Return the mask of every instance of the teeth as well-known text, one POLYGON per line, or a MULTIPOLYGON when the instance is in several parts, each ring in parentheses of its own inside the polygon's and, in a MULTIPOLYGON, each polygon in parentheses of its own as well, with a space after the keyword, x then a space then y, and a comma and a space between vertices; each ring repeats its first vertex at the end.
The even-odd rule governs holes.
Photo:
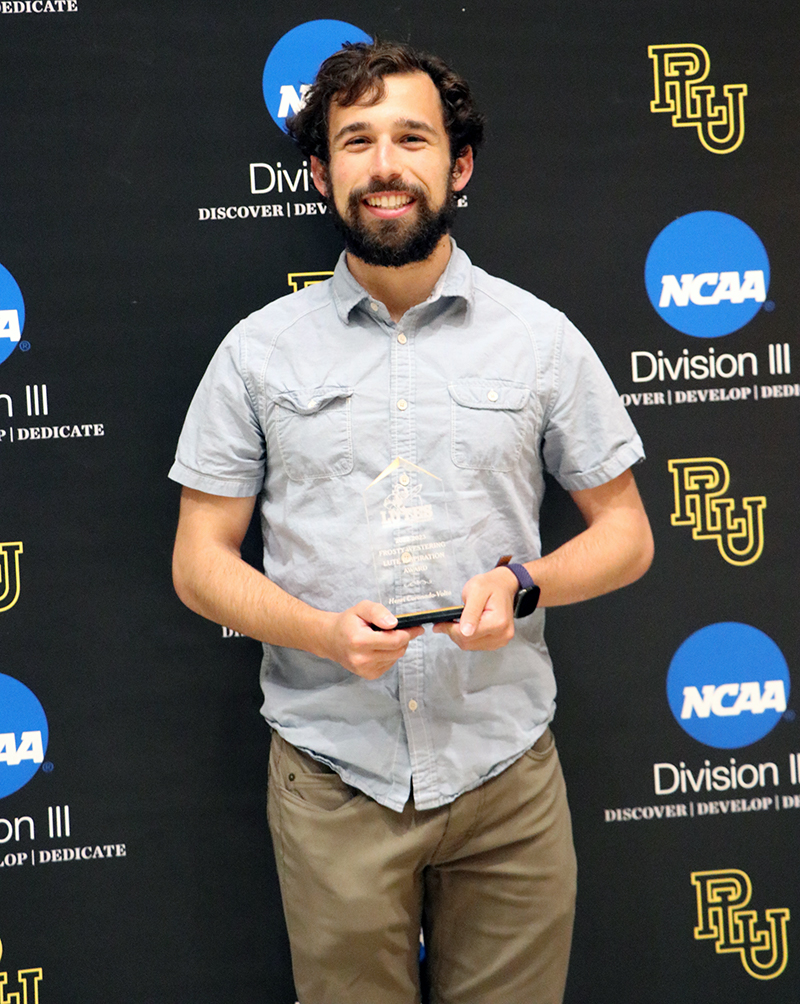
POLYGON ((367 197, 366 201, 368 205, 378 208, 391 209, 398 208, 411 202, 412 198, 405 194, 392 194, 390 195, 383 195, 367 197))

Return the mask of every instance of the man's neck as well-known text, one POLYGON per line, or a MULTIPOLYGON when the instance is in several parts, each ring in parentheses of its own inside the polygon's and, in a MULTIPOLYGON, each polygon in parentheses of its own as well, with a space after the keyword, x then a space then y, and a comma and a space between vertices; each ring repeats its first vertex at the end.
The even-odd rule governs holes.
POLYGON ((448 263, 451 253, 450 237, 445 233, 427 259, 396 268, 370 265, 347 252, 347 264, 350 272, 368 293, 386 306, 393 320, 398 321, 408 309, 427 300, 448 263))

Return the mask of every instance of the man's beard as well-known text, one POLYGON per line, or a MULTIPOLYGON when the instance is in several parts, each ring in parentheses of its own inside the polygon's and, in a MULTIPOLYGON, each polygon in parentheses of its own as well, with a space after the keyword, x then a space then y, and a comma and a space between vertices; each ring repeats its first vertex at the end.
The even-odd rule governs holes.
POLYGON ((348 200, 347 219, 338 212, 331 194, 328 198, 329 211, 337 228, 343 234, 347 251, 367 264, 385 267, 399 267, 428 259, 444 234, 449 232, 455 217, 456 207, 451 179, 448 178, 445 200, 441 208, 436 211, 431 208, 425 191, 417 186, 403 185, 400 181, 388 182, 374 181, 364 188, 351 193, 348 200), (408 193, 416 200, 416 220, 407 223, 404 218, 377 220, 370 224, 366 223, 361 216, 361 202, 367 195, 392 191, 408 193))

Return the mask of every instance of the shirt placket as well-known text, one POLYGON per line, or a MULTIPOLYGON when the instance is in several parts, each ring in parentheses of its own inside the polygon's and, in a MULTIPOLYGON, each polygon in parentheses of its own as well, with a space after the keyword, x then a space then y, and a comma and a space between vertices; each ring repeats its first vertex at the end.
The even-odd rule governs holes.
MULTIPOLYGON (((399 457, 424 467, 426 458, 418 458, 417 451, 415 355, 415 337, 418 324, 417 311, 412 309, 397 323, 388 322, 391 339, 390 399, 392 459, 399 457)), ((429 724, 426 713, 424 668, 426 642, 422 637, 410 643, 405 656, 398 662, 399 697, 408 743, 410 764, 415 790, 420 796, 429 795, 435 782, 429 724)), ((396 475, 401 485, 408 475, 401 471, 396 475)))

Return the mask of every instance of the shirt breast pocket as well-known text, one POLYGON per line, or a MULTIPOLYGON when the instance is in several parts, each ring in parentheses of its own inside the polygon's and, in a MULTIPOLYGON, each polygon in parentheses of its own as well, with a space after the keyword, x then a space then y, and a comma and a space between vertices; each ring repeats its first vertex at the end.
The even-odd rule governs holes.
POLYGON ((530 389, 526 385, 506 380, 479 378, 467 378, 448 384, 451 401, 451 449, 453 462, 457 467, 505 472, 511 471, 519 461, 525 434, 530 389))
POLYGON ((289 478, 296 482, 347 475, 353 468, 353 455, 350 406, 353 388, 334 385, 290 389, 276 394, 276 431, 278 445, 284 467, 289 478))

